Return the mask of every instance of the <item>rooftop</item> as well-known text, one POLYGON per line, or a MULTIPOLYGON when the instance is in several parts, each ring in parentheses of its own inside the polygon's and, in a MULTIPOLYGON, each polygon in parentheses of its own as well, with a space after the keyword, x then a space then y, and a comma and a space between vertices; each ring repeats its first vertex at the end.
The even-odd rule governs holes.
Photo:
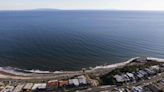
POLYGON ((41 89, 45 89, 46 87, 46 83, 38 83, 34 84, 34 86, 32 88, 32 90, 41 89))

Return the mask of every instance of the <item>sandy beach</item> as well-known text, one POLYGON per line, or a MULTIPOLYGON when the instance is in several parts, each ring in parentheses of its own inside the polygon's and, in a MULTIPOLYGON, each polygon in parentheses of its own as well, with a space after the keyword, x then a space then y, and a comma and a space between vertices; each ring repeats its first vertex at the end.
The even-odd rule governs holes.
MULTIPOLYGON (((81 71, 63 71, 49 72, 45 72, 41 73, 43 72, 27 73, 15 72, 12 70, 13 71, 6 70, 1 68, 0 71, 0 79, 16 79, 23 80, 38 79, 64 79, 69 78, 75 76, 77 76, 83 74, 83 72, 81 71)), ((98 66, 92 69, 84 71, 87 73, 91 73, 96 75, 100 75, 104 73, 108 72, 116 68, 122 67, 130 63, 134 60, 140 58, 138 57, 134 57, 136 58, 132 58, 125 62, 119 63, 103 66, 98 66)), ((164 62, 164 59, 156 58, 148 57, 145 59, 159 62, 164 62)))
MULTIPOLYGON (((33 73, 27 73, 15 72, 12 70, 6 70, 1 68, 0 73, 0 79, 17 79, 21 80, 22 78, 22 80, 37 79, 54 79, 67 78, 83 74, 83 72, 81 71, 62 71, 50 72, 38 73, 40 72, 35 73, 37 72, 33 73)), ((101 72, 98 71, 102 71, 100 70, 104 71, 104 69, 113 70, 113 69, 118 67, 123 66, 129 63, 135 59, 140 58, 138 57, 134 57, 136 58, 132 58, 125 62, 115 64, 104 66, 98 66, 90 70, 86 70, 86 73, 94 73, 96 72, 97 74, 101 72)))

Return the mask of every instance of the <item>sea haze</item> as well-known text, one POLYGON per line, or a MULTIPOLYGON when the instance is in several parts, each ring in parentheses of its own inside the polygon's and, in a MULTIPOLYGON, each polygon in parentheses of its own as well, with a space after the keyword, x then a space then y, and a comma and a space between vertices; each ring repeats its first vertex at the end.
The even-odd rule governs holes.
POLYGON ((8 66, 15 67, 23 69, 35 69, 55 71, 56 70, 78 70, 85 67, 95 66, 105 64, 111 64, 125 61, 133 57, 139 56, 143 57, 150 56, 155 57, 164 58, 164 12, 142 11, 71 11, 58 10, 60 11, 1 11, 0 14, 0 66, 3 67, 8 66))

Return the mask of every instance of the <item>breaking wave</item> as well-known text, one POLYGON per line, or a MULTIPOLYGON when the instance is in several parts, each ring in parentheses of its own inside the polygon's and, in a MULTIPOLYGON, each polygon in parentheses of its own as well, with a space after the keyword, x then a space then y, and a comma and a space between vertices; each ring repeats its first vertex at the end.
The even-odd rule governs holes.
MULTIPOLYGON (((37 69, 38 70, 31 69, 33 70, 28 70, 12 67, 8 66, 6 67, 0 67, 0 71, 7 73, 13 74, 16 75, 24 75, 39 74, 55 74, 56 72, 56 74, 68 72, 69 71, 56 71, 52 72, 48 71, 44 71, 37 69)), ((141 58, 139 57, 134 57, 136 58, 132 58, 124 62, 120 63, 113 64, 104 66, 100 65, 102 66, 97 66, 91 69, 92 70, 104 68, 114 68, 125 65, 135 60, 136 59, 141 58)), ((159 62, 164 62, 164 59, 151 57, 148 57, 145 59, 159 62)))
POLYGON ((34 73, 37 74, 44 74, 57 73, 62 73, 62 71, 56 71, 52 72, 48 71, 44 71, 37 69, 39 70, 32 70, 34 69, 30 70, 27 70, 13 67, 8 66, 6 67, 0 67, 0 71, 7 73, 18 75, 29 75, 34 73))
POLYGON ((122 66, 131 62, 136 59, 141 58, 139 57, 134 57, 136 58, 132 58, 125 62, 113 64, 104 66, 97 66, 94 68, 93 69, 108 68, 113 68, 117 67, 122 66))

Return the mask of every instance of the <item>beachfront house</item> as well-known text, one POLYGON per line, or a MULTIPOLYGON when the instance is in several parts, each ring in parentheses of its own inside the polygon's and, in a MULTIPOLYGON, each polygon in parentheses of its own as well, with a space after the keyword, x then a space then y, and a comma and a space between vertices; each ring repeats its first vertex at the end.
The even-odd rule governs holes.
POLYGON ((65 86, 69 85, 69 81, 67 80, 61 80, 63 81, 59 81, 59 87, 65 87, 65 86))
POLYGON ((120 83, 124 82, 124 81, 123 77, 119 75, 115 75, 114 77, 118 83, 120 83))
POLYGON ((144 76, 144 77, 148 77, 148 73, 143 70, 141 70, 138 72, 144 76))
POLYGON ((124 82, 129 82, 130 81, 129 77, 125 74, 122 74, 122 78, 124 79, 124 82))
POLYGON ((23 92, 31 92, 32 91, 33 83, 29 83, 25 84, 25 86, 23 88, 23 92))
POLYGON ((158 65, 154 65, 156 66, 151 66, 150 69, 154 70, 156 73, 159 72, 160 68, 158 65))
POLYGON ((150 75, 154 75, 155 73, 156 72, 148 68, 143 69, 150 75))
POLYGON ((128 77, 129 77, 131 81, 135 81, 135 78, 133 73, 126 73, 128 77))
POLYGON ((47 87, 50 88, 57 88, 59 85, 59 81, 57 80, 50 80, 49 82, 48 80, 47 87))
POLYGON ((13 92, 14 88, 14 86, 6 86, 5 88, 0 91, 2 92, 13 92))
POLYGON ((87 83, 87 80, 85 76, 83 75, 79 76, 78 75, 79 84, 84 85, 88 84, 87 83))
POLYGON ((139 71, 135 73, 138 80, 139 79, 143 79, 144 77, 143 73, 142 75, 139 71))
POLYGON ((46 88, 47 84, 45 83, 37 83, 33 85, 32 90, 35 91, 41 91, 46 90, 46 88))
POLYGON ((12 92, 22 92, 22 90, 24 86, 24 84, 19 84, 19 86, 18 84, 12 92))
POLYGON ((74 86, 79 86, 79 82, 78 79, 69 79, 69 85, 74 86))

